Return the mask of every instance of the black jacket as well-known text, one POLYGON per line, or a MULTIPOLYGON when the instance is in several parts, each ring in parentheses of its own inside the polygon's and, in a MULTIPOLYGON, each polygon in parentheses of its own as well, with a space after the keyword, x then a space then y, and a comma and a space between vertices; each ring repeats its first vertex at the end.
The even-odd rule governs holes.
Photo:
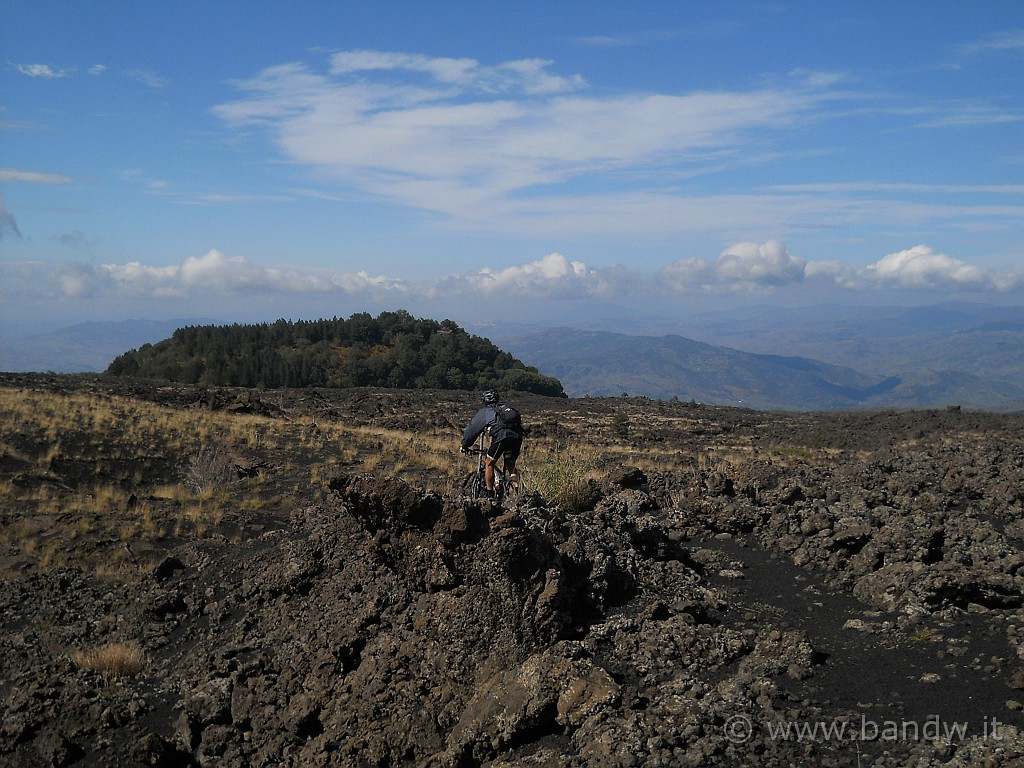
POLYGON ((495 408, 487 406, 478 411, 464 431, 462 439, 462 449, 469 449, 484 430, 488 430, 493 442, 497 442, 511 434, 521 438, 522 434, 513 429, 506 426, 501 426, 495 408))

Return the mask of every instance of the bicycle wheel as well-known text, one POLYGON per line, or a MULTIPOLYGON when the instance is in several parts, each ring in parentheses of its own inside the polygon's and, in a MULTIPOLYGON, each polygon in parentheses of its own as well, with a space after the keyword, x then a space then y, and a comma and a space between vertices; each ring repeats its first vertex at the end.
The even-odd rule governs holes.
POLYGON ((511 504, 515 504, 521 497, 525 490, 521 470, 514 475, 508 475, 503 485, 504 493, 504 498, 511 504))
POLYGON ((461 485, 461 490, 463 495, 473 500, 484 497, 485 483, 483 472, 475 470, 466 474, 463 479, 461 485))

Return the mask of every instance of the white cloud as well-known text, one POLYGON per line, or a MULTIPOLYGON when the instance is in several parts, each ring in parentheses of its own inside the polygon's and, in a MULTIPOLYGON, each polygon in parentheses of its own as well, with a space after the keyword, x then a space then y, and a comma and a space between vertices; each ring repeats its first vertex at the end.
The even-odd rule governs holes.
POLYGON ((1006 278, 997 278, 982 268, 940 253, 925 245, 918 245, 911 248, 887 255, 867 269, 877 283, 886 286, 921 289, 954 288, 977 290, 991 289, 1006 278))
POLYGON ((828 286, 833 286, 844 289, 859 290, 865 288, 865 282, 863 271, 837 261, 811 261, 807 263, 804 275, 806 281, 828 286))
POLYGON ((402 279, 379 275, 374 276, 362 270, 355 273, 346 273, 334 274, 329 278, 331 286, 342 290, 347 293, 358 293, 367 291, 404 294, 410 292, 410 288, 402 279))
POLYGON ((99 289, 104 276, 100 273, 95 272, 88 265, 70 264, 63 264, 55 271, 51 278, 57 283, 62 295, 71 298, 82 298, 94 295, 99 289))
POLYGON ((630 292, 639 277, 619 267, 593 269, 579 261, 571 261, 561 254, 553 253, 533 262, 500 269, 485 268, 476 273, 449 276, 427 283, 411 284, 399 278, 371 274, 364 270, 353 272, 330 272, 322 270, 286 269, 251 264, 243 256, 228 256, 214 248, 202 256, 188 257, 180 265, 152 266, 140 263, 93 265, 73 263, 61 265, 50 276, 65 297, 78 297, 112 295, 186 298, 211 294, 368 294, 379 297, 434 298, 482 296, 517 296, 537 298, 619 296, 630 292))
POLYGON ((70 71, 53 67, 47 64, 13 64, 14 68, 19 72, 27 76, 48 79, 56 79, 66 77, 70 74, 70 71))
POLYGON ((762 244, 747 242, 737 244, 723 251, 713 262, 695 258, 682 259, 667 266, 662 272, 665 284, 673 290, 681 292, 708 291, 713 292, 739 292, 758 291, 802 281, 805 277, 806 261, 802 258, 790 254, 784 244, 776 240, 770 240, 762 244))
POLYGON ((358 50, 335 53, 330 59, 330 74, 344 74, 356 72, 403 70, 426 73, 431 75, 440 81, 454 83, 465 82, 471 79, 470 72, 479 66, 474 59, 432 58, 423 55, 365 50, 358 50))
POLYGON ((870 289, 892 289, 972 291, 1009 291, 1024 287, 1024 278, 1020 271, 994 272, 934 251, 928 246, 920 245, 888 255, 863 269, 829 260, 811 261, 790 254, 784 244, 773 239, 761 244, 746 242, 729 247, 713 261, 697 258, 682 259, 667 266, 660 272, 657 284, 672 292, 687 294, 706 293, 714 294, 770 292, 777 288, 808 282, 816 286, 858 291, 870 289))
POLYGON ((805 259, 791 255, 783 244, 776 240, 770 240, 763 244, 741 243, 736 245, 719 255, 716 261, 716 271, 720 280, 729 283, 753 283, 761 285, 785 284, 802 280, 804 275, 805 259))
POLYGON ((552 253, 538 260, 498 270, 485 268, 476 273, 448 278, 431 289, 431 293, 441 295, 455 293, 528 297, 533 298, 562 298, 577 297, 618 296, 628 293, 635 278, 620 268, 593 269, 580 260, 570 260, 560 253, 552 253))
POLYGON ((87 70, 88 74, 92 75, 97 76, 104 74, 108 69, 106 65, 101 64, 97 64, 92 66, 87 70))
POLYGON ((232 127, 265 126, 289 160, 310 166, 343 185, 378 198, 473 223, 483 216, 493 225, 530 201, 521 193, 538 191, 543 200, 558 199, 554 186, 589 176, 615 176, 617 180, 679 173, 681 165, 696 171, 741 153, 744 135, 752 129, 779 128, 805 119, 825 95, 807 89, 586 96, 582 77, 554 75, 549 61, 529 59, 484 66, 473 60, 436 58, 413 54, 353 50, 333 55, 329 73, 320 74, 299 63, 272 67, 236 85, 246 95, 213 111, 232 127))
POLYGON ((453 84, 486 93, 518 91, 528 94, 550 94, 567 92, 585 87, 586 83, 581 76, 564 77, 548 74, 547 69, 553 62, 540 59, 528 59, 506 62, 493 67, 484 66, 474 59, 464 58, 430 57, 420 54, 359 50, 335 53, 330 59, 330 74, 335 75, 376 71, 406 71, 429 75, 442 84, 453 84))
POLYGON ((1009 291, 1024 288, 1024 276, 1018 272, 993 273, 920 245, 885 257, 863 269, 832 261, 808 261, 791 253, 781 241, 770 240, 763 243, 743 242, 723 250, 715 259, 683 258, 650 275, 622 266, 597 268, 555 252, 530 262, 499 268, 485 267, 476 272, 450 275, 422 283, 411 283, 397 277, 373 275, 364 270, 350 272, 261 266, 214 249, 201 256, 188 257, 178 265, 152 266, 137 262, 118 265, 63 264, 49 276, 64 297, 138 297, 182 299, 215 296, 356 296, 402 302, 428 300, 447 301, 477 298, 546 301, 577 299, 663 299, 670 295, 711 296, 765 294, 806 283, 814 289, 950 291, 954 293, 979 290, 1009 291))
MULTIPOLYGON (((788 132, 823 118, 823 105, 854 97, 834 89, 842 74, 798 70, 786 87, 739 91, 593 93, 579 76, 562 76, 548 60, 525 59, 488 66, 473 59, 432 57, 420 54, 360 50, 335 53, 324 71, 297 62, 272 67, 236 84, 241 96, 212 110, 230 127, 265 129, 287 160, 311 168, 324 196, 360 197, 433 213, 432 226, 532 236, 710 234, 722 242, 789 236, 792 232, 843 227, 883 227, 919 231, 927 225, 967 227, 978 221, 1015 228, 1024 216, 1023 206, 925 202, 922 196, 993 191, 1017 195, 1019 185, 913 185, 865 183, 776 186, 744 193, 720 192, 693 194, 689 179, 771 159, 788 132)), ((964 124, 1018 119, 1013 113, 963 105, 954 119, 964 124)))
POLYGON ((203 255, 186 258, 180 265, 150 266, 137 261, 124 264, 87 265, 83 264, 64 264, 51 276, 66 297, 80 297, 106 294, 164 297, 185 297, 218 293, 324 293, 333 291, 354 292, 368 290, 401 291, 404 287, 401 281, 383 276, 372 276, 366 273, 325 275, 299 269, 284 269, 251 264, 243 256, 228 256, 214 248, 203 255))
POLYGON ((5 168, 0 168, 0 182, 16 182, 40 184, 67 184, 73 181, 71 177, 65 175, 13 169, 5 168))

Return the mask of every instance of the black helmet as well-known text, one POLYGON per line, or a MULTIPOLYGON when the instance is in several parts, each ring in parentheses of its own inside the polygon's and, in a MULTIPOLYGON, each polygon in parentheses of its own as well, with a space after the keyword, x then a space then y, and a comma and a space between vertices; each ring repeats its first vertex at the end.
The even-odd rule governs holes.
POLYGON ((488 389, 483 393, 482 397, 484 404, 489 405, 493 405, 497 404, 499 400, 499 396, 498 392, 492 389, 488 389))

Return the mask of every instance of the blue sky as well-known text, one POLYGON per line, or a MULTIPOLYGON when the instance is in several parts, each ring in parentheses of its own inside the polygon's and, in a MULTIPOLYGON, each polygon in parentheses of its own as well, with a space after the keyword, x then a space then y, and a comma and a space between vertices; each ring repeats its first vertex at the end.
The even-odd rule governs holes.
POLYGON ((407 308, 415 314, 468 323, 487 319, 571 323, 612 314, 670 317, 752 303, 928 303, 950 299, 1021 304, 1024 288, 1024 2, 515 2, 64 2, 0 0, 0 321, 7 330, 101 319, 200 317, 245 322, 407 308))

